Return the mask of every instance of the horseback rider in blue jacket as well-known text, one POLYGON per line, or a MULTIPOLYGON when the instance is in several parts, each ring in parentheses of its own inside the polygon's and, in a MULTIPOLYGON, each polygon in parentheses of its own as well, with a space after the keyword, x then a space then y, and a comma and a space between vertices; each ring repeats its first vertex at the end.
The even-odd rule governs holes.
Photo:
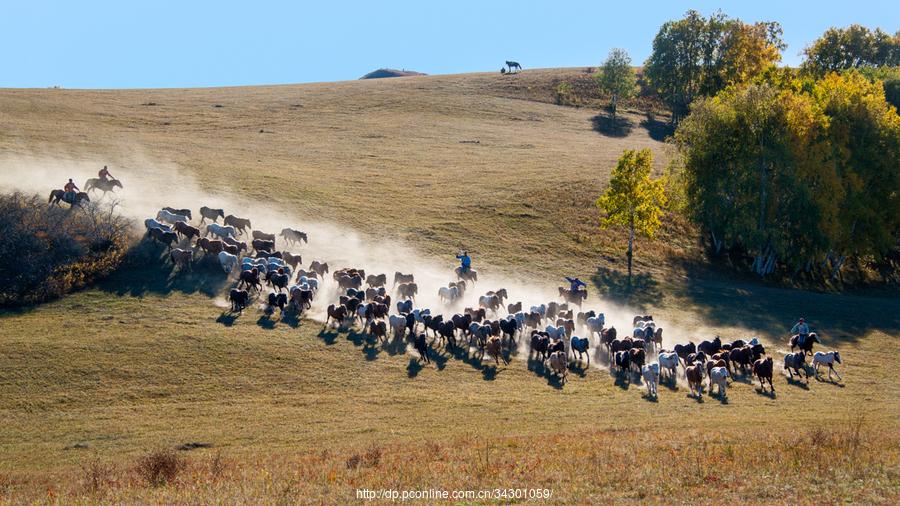
POLYGON ((467 251, 463 251, 461 254, 456 256, 457 259, 460 260, 460 273, 464 273, 469 271, 471 267, 471 257, 469 256, 467 251))
POLYGON ((575 278, 565 277, 565 278, 570 284, 570 291, 573 293, 577 293, 580 289, 581 286, 586 288, 587 284, 576 277, 575 278))

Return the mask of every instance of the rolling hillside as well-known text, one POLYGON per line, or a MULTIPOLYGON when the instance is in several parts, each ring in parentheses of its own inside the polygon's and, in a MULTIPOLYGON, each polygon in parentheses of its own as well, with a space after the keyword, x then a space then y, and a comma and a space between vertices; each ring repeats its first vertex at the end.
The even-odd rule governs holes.
MULTIPOLYGON (((175 275, 152 248, 100 285, 49 304, 0 315, 0 501, 68 499, 73 502, 349 502, 356 488, 437 488, 550 487, 559 502, 579 503, 602 496, 614 500, 781 500, 786 495, 892 503, 898 496, 898 386, 893 373, 900 322, 900 298, 891 293, 834 294, 802 292, 731 279, 696 266, 702 255, 693 229, 675 217, 668 220, 658 240, 637 242, 638 295, 623 298, 624 233, 598 230, 594 203, 622 149, 651 148, 660 173, 668 160, 663 117, 633 108, 614 129, 597 109, 554 105, 555 83, 583 78, 585 69, 547 69, 502 76, 498 73, 415 77, 264 87, 172 90, 0 90, 0 182, 5 188, 44 192, 72 177, 81 182, 105 163, 126 185, 126 198, 142 210, 165 205, 195 208, 220 198, 273 227, 287 216, 301 223, 333 223, 339 232, 309 239, 339 250, 349 230, 384 252, 401 243, 413 266, 425 260, 451 268, 455 252, 467 247, 481 270, 552 290, 565 274, 593 280, 588 305, 620 316, 646 311, 672 329, 671 341, 761 336, 776 360, 776 397, 760 394, 747 376, 736 379, 727 399, 691 400, 684 384, 661 386, 658 402, 646 399, 638 379, 616 378, 603 367, 574 366, 565 386, 552 379, 521 343, 508 368, 450 353, 435 354, 433 365, 421 365, 398 344, 381 347, 356 332, 338 332, 310 319, 292 323, 267 321, 254 305, 237 319, 223 313, 220 294, 230 285, 213 264, 175 275), (822 333, 825 347, 841 350, 843 382, 788 382, 779 373, 785 333, 797 316, 807 316, 822 333), (181 452, 191 463, 172 487, 147 487, 133 469, 138 458, 154 448, 209 442, 213 448, 181 452)), ((627 330, 627 316, 611 323, 627 330)))

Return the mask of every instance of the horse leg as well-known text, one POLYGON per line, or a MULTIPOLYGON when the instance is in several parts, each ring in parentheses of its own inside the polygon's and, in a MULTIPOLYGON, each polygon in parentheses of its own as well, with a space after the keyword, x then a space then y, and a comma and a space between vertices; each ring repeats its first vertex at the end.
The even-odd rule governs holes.
POLYGON ((838 376, 839 381, 842 381, 842 378, 840 374, 833 368, 833 363, 831 366, 830 364, 830 369, 829 378, 831 371, 835 372, 833 373, 838 376))

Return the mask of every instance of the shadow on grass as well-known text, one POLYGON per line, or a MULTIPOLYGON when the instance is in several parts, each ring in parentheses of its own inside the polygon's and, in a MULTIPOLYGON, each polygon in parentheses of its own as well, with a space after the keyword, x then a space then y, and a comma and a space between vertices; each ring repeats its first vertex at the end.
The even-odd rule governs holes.
POLYGON ((327 329, 323 328, 318 334, 318 337, 323 340, 326 345, 334 345, 337 339, 338 333, 337 331, 327 329))
POLYGON ((674 129, 672 125, 669 121, 660 121, 651 115, 647 115, 644 120, 640 121, 640 126, 646 130, 651 138, 661 142, 674 134, 674 129))
POLYGON ((631 284, 628 283, 627 274, 605 268, 598 268, 592 279, 595 287, 600 295, 621 304, 633 305, 636 309, 642 310, 649 305, 657 305, 661 303, 664 297, 657 283, 650 274, 644 273, 633 275, 631 284))
POLYGON ((176 269, 167 261, 168 250, 162 245, 145 240, 128 253, 122 265, 117 271, 97 285, 101 290, 121 296, 167 295, 173 292, 188 294, 200 293, 209 297, 215 297, 222 293, 232 281, 222 271, 215 258, 204 256, 196 257, 191 268, 176 269))
POLYGON ((227 327, 233 326, 234 323, 240 315, 233 313, 229 311, 225 311, 219 315, 219 316, 215 321, 227 327))
POLYGON ((612 116, 601 113, 591 118, 592 128, 597 132, 605 136, 612 137, 627 137, 632 131, 635 125, 628 119, 621 116, 614 118, 612 116))
POLYGON ((409 363, 407 367, 407 374, 409 378, 415 378, 418 374, 424 367, 419 359, 415 358, 410 358, 409 363))
POLYGON ((266 315, 261 315, 257 321, 257 325, 263 329, 270 330, 274 329, 276 324, 276 320, 272 319, 271 317, 266 315))
POLYGON ((788 341, 788 329, 802 315, 812 322, 826 349, 836 343, 855 343, 875 329, 889 335, 900 333, 900 297, 874 296, 813 292, 789 288, 774 287, 748 281, 730 280, 715 280, 699 275, 690 274, 676 288, 676 297, 687 300, 687 310, 696 312, 712 325, 733 325, 737 323, 767 336, 783 347, 788 341))

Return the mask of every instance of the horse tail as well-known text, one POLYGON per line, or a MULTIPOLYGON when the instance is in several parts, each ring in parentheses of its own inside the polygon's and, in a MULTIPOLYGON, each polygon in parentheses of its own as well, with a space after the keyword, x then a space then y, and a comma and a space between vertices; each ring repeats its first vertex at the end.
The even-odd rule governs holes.
POLYGON ((48 204, 51 203, 52 203, 54 196, 54 191, 51 191, 51 192, 48 199, 48 204))

